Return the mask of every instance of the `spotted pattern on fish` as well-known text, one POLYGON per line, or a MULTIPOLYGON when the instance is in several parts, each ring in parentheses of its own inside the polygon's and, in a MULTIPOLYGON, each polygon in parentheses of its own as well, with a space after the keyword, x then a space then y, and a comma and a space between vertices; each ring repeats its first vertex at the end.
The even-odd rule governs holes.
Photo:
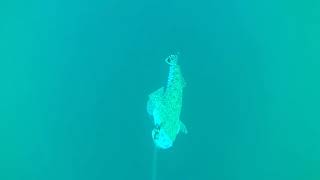
POLYGON ((180 67, 178 64, 171 64, 170 67, 168 80, 163 99, 162 104, 168 108, 164 108, 168 111, 161 115, 165 116, 167 117, 162 117, 167 121, 163 122, 162 126, 172 140, 175 140, 175 138, 178 133, 180 125, 180 115, 181 111, 182 103, 183 88, 185 87, 185 82, 182 75, 180 67))

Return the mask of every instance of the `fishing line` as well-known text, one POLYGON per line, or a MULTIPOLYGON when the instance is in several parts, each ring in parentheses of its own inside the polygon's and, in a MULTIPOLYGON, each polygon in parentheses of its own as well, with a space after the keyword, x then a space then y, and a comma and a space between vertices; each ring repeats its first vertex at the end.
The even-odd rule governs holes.
POLYGON ((153 153, 152 168, 152 180, 156 180, 157 178, 157 157, 158 155, 157 148, 158 147, 154 146, 153 153))

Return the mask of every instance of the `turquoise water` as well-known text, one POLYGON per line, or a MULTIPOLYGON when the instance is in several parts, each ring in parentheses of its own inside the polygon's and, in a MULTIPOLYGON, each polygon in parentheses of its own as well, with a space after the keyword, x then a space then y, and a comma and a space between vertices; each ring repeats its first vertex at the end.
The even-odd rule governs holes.
POLYGON ((275 1, 259 2, 247 0, 241 1, 114 1, 89 0, 73 1, 25 1, 0 1, 0 180, 69 180, 106 179, 123 180, 127 179, 148 180, 153 178, 159 180, 285 180, 316 180, 320 178, 320 115, 319 111, 320 91, 319 79, 320 1, 275 1), (151 136, 152 122, 146 111, 147 95, 166 83, 168 68, 164 60, 169 55, 178 51, 181 55, 180 62, 187 85, 185 89, 181 119, 188 127, 188 136, 180 135, 171 149, 157 152, 155 161, 151 136))

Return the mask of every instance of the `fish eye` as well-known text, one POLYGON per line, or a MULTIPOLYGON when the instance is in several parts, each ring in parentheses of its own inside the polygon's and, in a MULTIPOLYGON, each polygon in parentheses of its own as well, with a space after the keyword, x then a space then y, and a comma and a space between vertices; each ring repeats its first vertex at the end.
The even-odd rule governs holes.
POLYGON ((155 129, 156 131, 160 131, 161 126, 159 125, 155 125, 155 129))

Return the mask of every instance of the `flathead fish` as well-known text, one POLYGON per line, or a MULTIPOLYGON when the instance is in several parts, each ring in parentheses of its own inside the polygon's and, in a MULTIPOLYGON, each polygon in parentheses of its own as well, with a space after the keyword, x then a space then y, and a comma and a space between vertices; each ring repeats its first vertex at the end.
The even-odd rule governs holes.
POLYGON ((187 132, 186 126, 184 125, 180 119, 182 104, 183 90, 185 86, 185 82, 181 72, 180 66, 178 64, 178 54, 174 55, 171 55, 164 60, 169 66, 169 73, 167 82, 166 86, 158 89, 149 95, 149 99, 147 103, 147 108, 148 114, 153 117, 155 127, 152 131, 152 137, 154 142, 157 147, 164 149, 170 148, 175 140, 178 133, 181 132, 186 134, 187 132))

